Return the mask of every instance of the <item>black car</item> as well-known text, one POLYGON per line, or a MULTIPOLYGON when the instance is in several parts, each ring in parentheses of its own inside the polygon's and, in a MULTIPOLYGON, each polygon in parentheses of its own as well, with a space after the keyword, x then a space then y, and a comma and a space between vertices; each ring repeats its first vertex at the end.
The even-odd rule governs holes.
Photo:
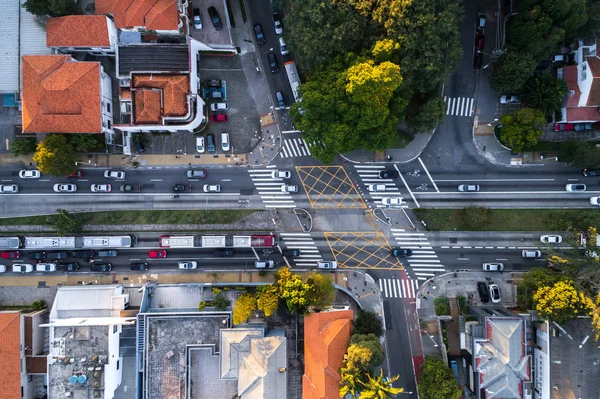
POLYGON ((266 40, 263 33, 262 28, 260 24, 256 24, 255 26, 254 24, 254 30, 256 35, 257 41, 258 44, 261 45, 266 43, 266 40))
POLYGON ((397 178, 399 177, 399 173, 395 170, 387 170, 387 169, 379 172, 379 178, 397 178))
POLYGON ((46 252, 38 252, 31 254, 30 257, 36 260, 42 260, 46 258, 47 254, 46 252))
POLYGON ((115 257, 118 255, 118 251, 113 249, 109 250, 102 250, 98 251, 97 256, 101 258, 104 257, 115 257))
POLYGON ((80 267, 79 263, 75 262, 71 263, 67 263, 61 264, 58 265, 59 270, 70 272, 74 272, 79 270, 81 268, 80 267))
POLYGON ((120 191, 125 192, 140 192, 141 190, 141 185, 139 184, 125 184, 120 186, 120 191))
POLYGON ((273 73, 279 72, 279 68, 277 60, 275 54, 271 52, 272 53, 268 53, 268 59, 271 71, 273 73))
POLYGON ((301 255, 301 253, 300 249, 288 249, 284 252, 284 256, 286 256, 297 257, 301 255))
POLYGON ((112 270, 112 264, 108 263, 95 263, 90 266, 90 270, 94 272, 108 272, 112 270))
POLYGON ((401 256, 408 257, 412 255, 412 250, 409 249, 393 248, 391 252, 392 256, 399 257, 401 256))
POLYGON ((175 192, 190 192, 192 191, 192 187, 191 184, 176 184, 172 186, 172 191, 175 192))
POLYGON ((149 266, 150 265, 146 262, 142 262, 138 263, 132 263, 130 266, 130 270, 135 271, 141 271, 148 270, 149 266))
POLYGON ((67 256, 69 256, 67 251, 61 251, 57 252, 48 252, 46 255, 46 259, 53 260, 64 259, 69 257, 67 256))
POLYGON ((600 176, 600 170, 592 169, 584 169, 583 171, 583 175, 587 177, 589 176, 590 177, 600 176))
POLYGON ((221 80, 211 79, 208 79, 204 80, 204 87, 208 89, 212 89, 210 88, 216 89, 220 89, 222 86, 222 82, 221 80))
POLYGON ((488 302, 490 298, 487 284, 485 282, 479 281, 481 282, 477 282, 477 288, 480 298, 481 302, 486 303, 488 302))
POLYGON ((477 51, 474 56, 473 67, 475 69, 481 69, 483 64, 483 54, 481 51, 477 51))
POLYGON ((83 250, 81 251, 73 251, 72 253, 72 257, 76 258, 80 258, 89 259, 94 257, 95 253, 95 251, 91 250, 83 250))
POLYGON ((212 6, 208 8, 208 13, 212 23, 215 29, 218 30, 222 29, 223 26, 219 16, 215 7, 213 6, 212 6))
POLYGON ((219 257, 229 257, 234 255, 234 250, 230 248, 222 248, 218 249, 215 249, 213 253, 214 253, 214 256, 219 257))

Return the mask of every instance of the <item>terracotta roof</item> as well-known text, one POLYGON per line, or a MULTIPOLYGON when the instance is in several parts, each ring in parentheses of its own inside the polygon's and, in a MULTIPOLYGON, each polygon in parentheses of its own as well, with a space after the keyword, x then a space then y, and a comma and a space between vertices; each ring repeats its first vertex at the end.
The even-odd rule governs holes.
POLYGON ((304 331, 305 373, 303 377, 302 399, 339 399, 339 384, 341 380, 338 371, 343 364, 343 357, 349 345, 353 316, 353 311, 349 310, 337 311, 314 313, 306 317, 304 321, 304 331))
POLYGON ((78 62, 65 55, 22 56, 23 97, 22 102, 22 118, 23 132, 28 133, 101 133, 100 78, 100 62, 78 62))
POLYGON ((161 90, 163 102, 161 115, 166 116, 181 116, 187 114, 188 110, 187 103, 187 94, 189 90, 189 75, 172 75, 150 74, 137 74, 133 76, 133 82, 132 87, 136 89, 145 88, 151 88, 161 90))
POLYGON ((179 20, 179 16, 177 8, 177 0, 96 0, 96 14, 110 14, 114 17, 114 21, 116 28, 130 28, 138 26, 145 26, 147 30, 178 30, 179 20))
POLYGON ((126 100, 131 99, 131 89, 128 87, 120 87, 121 94, 120 95, 120 99, 122 100, 126 100))
POLYGON ((107 17, 103 15, 73 15, 69 16, 52 18, 48 21, 46 26, 47 32, 47 46, 52 47, 110 47, 110 41, 108 31, 107 17))
POLYGON ((136 124, 155 124, 161 122, 161 96, 159 90, 153 90, 142 89, 134 91, 135 121, 136 124))
POLYGON ((589 56, 591 57, 586 57, 586 60, 588 64, 593 77, 600 77, 600 60, 598 57, 594 56, 589 56))
POLYGON ((3 399, 21 399, 21 387, 20 374, 21 370, 20 357, 20 314, 17 312, 8 312, 6 313, 0 313, 0 366, 3 371, 0 375, 0 391, 3 399))
POLYGON ((598 111, 598 107, 594 106, 595 107, 567 107, 567 114, 566 121, 571 123, 580 122, 600 121, 600 112, 598 111))

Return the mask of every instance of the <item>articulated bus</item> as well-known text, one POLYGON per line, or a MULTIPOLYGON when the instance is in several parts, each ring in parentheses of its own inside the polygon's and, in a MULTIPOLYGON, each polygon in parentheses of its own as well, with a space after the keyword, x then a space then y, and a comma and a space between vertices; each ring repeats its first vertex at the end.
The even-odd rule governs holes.
MULTIPOLYGON (((91 249, 114 248, 126 248, 135 246, 137 243, 137 238, 133 235, 125 235, 123 236, 95 236, 73 237, 24 237, 24 244, 22 248, 34 250, 43 249, 91 249)), ((0 237, 0 246, 3 240, 7 240, 0 237)))
POLYGON ((278 235, 261 235, 241 236, 223 235, 219 236, 215 235, 193 236, 161 236, 159 240, 159 244, 161 248, 192 248, 196 247, 205 248, 222 248, 231 247, 235 248, 266 247, 274 247, 278 245, 278 235))

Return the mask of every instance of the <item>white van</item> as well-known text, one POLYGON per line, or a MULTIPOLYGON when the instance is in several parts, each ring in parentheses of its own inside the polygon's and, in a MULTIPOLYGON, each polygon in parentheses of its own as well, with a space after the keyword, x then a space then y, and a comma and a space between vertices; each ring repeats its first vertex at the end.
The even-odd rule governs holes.
POLYGON ((222 150, 225 151, 229 151, 230 149, 229 134, 227 133, 222 133, 221 136, 221 142, 222 150))

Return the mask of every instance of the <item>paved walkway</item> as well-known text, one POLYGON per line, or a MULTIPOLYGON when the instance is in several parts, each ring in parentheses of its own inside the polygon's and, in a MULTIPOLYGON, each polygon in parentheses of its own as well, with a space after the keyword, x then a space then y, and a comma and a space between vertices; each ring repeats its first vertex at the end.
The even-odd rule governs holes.
POLYGON ((426 148, 434 133, 424 133, 420 134, 417 134, 411 142, 404 148, 391 148, 381 152, 362 150, 356 150, 347 154, 341 154, 342 157, 349 162, 356 163, 383 163, 387 162, 402 163, 409 163, 415 160, 426 148), (388 160, 388 156, 392 158, 388 160))

